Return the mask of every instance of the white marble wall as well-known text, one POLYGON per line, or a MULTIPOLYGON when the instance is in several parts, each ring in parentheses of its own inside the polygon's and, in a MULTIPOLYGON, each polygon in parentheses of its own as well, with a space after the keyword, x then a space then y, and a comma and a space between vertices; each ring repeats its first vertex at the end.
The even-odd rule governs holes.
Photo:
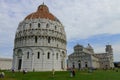
POLYGON ((12 67, 12 59, 4 58, 0 58, 0 69, 3 70, 10 70, 12 67))
POLYGON ((63 25, 59 22, 53 21, 46 19, 34 19, 32 20, 25 20, 20 23, 17 29, 15 37, 14 54, 13 66, 14 66, 16 70, 18 70, 19 60, 19 58, 23 60, 22 61, 21 70, 26 69, 30 71, 34 70, 37 71, 49 71, 53 69, 58 70, 65 70, 66 68, 66 36, 63 25), (37 60, 38 52, 40 52, 40 58, 38 59, 37 60), (48 53, 49 51, 50 55, 50 59, 47 59, 48 53), (27 52, 29 52, 29 59, 27 59, 27 52), (58 59, 56 59, 56 55, 58 52, 58 59), (35 38, 37 35, 37 41, 36 43, 35 38), (50 44, 48 41, 49 37, 50 39, 50 44), (17 52, 20 50, 21 50, 21 53, 17 52), (19 55, 20 54, 23 56, 19 57, 19 55), (38 24, 40 24, 40 27, 38 27, 38 24), (63 69, 61 66, 63 63, 63 69))

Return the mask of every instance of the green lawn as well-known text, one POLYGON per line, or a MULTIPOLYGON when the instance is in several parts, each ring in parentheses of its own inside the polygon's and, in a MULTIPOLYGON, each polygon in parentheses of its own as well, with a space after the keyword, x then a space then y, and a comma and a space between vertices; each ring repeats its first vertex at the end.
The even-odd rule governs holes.
POLYGON ((70 75, 69 71, 59 72, 55 72, 55 76, 53 78, 52 76, 52 72, 29 72, 26 74, 21 73, 23 72, 17 72, 13 73, 11 72, 5 71, 5 75, 6 75, 4 79, 0 79, 1 80, 120 80, 120 72, 118 72, 111 70, 104 71, 102 70, 97 70, 92 73, 88 73, 87 71, 76 71, 76 76, 74 77, 70 77, 70 75))

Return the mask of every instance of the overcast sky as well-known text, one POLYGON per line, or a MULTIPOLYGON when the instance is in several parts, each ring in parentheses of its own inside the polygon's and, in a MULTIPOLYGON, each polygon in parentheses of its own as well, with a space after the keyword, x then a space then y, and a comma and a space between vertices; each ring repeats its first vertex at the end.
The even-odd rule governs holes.
POLYGON ((80 44, 86 47, 88 43, 90 43, 96 53, 103 52, 105 52, 105 45, 110 44, 112 45, 114 54, 114 61, 120 61, 120 0, 0 0, 0 57, 7 57, 12 58, 13 51, 14 45, 14 39, 16 30, 20 21, 24 20, 25 17, 29 14, 36 11, 38 6, 44 2, 49 8, 50 12, 56 16, 62 23, 64 25, 67 37, 67 53, 68 55, 72 53, 73 52, 73 48, 76 44, 80 44))

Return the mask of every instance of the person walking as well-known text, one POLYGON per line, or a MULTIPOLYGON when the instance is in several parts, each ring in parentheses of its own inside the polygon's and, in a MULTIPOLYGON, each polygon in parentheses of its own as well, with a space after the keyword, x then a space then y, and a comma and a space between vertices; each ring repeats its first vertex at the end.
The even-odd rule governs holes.
POLYGON ((4 78, 5 77, 5 73, 3 72, 1 72, 0 76, 1 74, 1 78, 4 78))
POLYGON ((73 77, 73 72, 72 71, 74 70, 70 69, 70 77, 73 77))
POLYGON ((75 77, 75 69, 73 69, 72 72, 73 77, 75 77))
POLYGON ((55 71, 56 70, 52 69, 52 74, 53 78, 55 75, 55 71))
POLYGON ((2 75, 0 71, 0 78, 2 78, 2 75))

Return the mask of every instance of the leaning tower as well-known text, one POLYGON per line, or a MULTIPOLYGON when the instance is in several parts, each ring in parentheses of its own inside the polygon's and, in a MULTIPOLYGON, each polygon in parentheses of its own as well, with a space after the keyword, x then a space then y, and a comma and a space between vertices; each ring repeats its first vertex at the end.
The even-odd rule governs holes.
POLYGON ((114 64, 113 61, 114 63, 113 56, 113 50, 111 45, 106 45, 105 51, 106 51, 109 64, 109 66, 107 67, 114 68, 114 64))
POLYGON ((21 70, 26 69, 29 71, 35 70, 36 71, 50 71, 54 69, 59 71, 66 70, 66 44, 67 44, 66 40, 66 36, 65 32, 64 27, 61 23, 54 15, 50 13, 48 7, 44 4, 43 4, 38 7, 37 11, 30 14, 26 17, 25 18, 22 22, 19 23, 15 36, 14 43, 13 60, 13 68, 16 70, 21 70))

